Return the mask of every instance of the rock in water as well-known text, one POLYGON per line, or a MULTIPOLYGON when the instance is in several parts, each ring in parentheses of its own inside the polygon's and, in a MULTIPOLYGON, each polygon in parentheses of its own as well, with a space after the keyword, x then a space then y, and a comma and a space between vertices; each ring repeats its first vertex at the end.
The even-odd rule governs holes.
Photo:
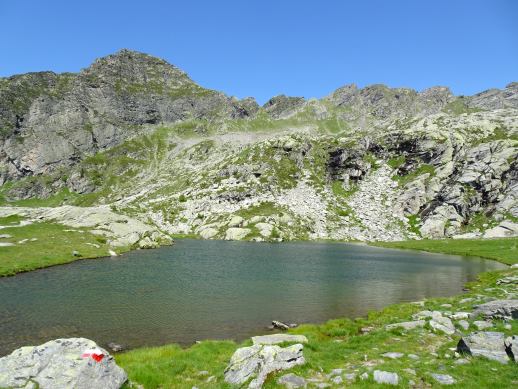
POLYGON ((481 315, 486 318, 503 319, 507 320, 510 319, 518 319, 518 300, 497 300, 489 302, 477 306, 472 315, 474 316, 481 315))
POLYGON ((261 388, 268 375, 272 372, 281 370, 285 370, 305 363, 303 355, 303 346, 300 344, 297 344, 284 348, 277 346, 270 346, 254 345, 250 347, 239 348, 233 355, 228 366, 225 371, 225 381, 232 384, 242 385, 250 380, 248 388, 261 388))
POLYGON ((275 329, 276 328, 283 330, 287 330, 291 327, 290 326, 282 322, 273 320, 275 321, 272 321, 272 325, 275 329))
POLYGON ((480 356, 506 364, 509 361, 504 342, 504 334, 499 332, 481 332, 473 332, 469 335, 461 338, 457 346, 457 351, 460 353, 469 354, 475 356, 480 356))
POLYGON ((119 389, 128 378, 123 369, 118 366, 106 350, 99 348, 95 342, 84 338, 70 338, 50 341, 39 346, 22 347, 14 351, 9 355, 0 358, 0 387, 25 387, 34 382, 39 389, 90 389, 94 388, 113 389, 119 389))

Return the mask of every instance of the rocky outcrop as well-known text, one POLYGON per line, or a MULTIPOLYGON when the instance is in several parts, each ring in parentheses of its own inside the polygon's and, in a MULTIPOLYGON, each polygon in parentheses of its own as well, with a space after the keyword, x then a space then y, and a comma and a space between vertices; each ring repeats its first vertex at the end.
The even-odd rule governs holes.
POLYGON ((242 102, 215 91, 204 89, 193 82, 183 71, 161 59, 129 50, 122 50, 117 53, 97 60, 89 67, 76 74, 55 74, 50 72, 22 75, 0 80, 0 127, 3 131, 0 135, 0 160, 3 164, 4 179, 51 172, 61 167, 74 164, 88 155, 117 145, 126 139, 149 131, 150 126, 177 122, 190 118, 236 118, 252 116, 259 106, 249 99, 242 102))
POLYGON ((300 343, 283 348, 278 346, 264 345, 256 345, 249 347, 239 348, 233 355, 228 366, 225 371, 225 381, 231 384, 242 385, 249 382, 248 388, 261 388, 268 375, 273 372, 292 368, 305 363, 303 355, 303 347, 300 343))
POLYGON ((473 313, 474 316, 480 315, 486 318, 510 320, 511 319, 518 319, 518 300, 495 300, 477 306, 473 313))
POLYGON ((105 350, 97 346, 95 342, 82 338, 70 338, 50 341, 39 346, 30 347, 23 347, 14 351, 10 355, 0 358, 0 387, 19 388, 64 389, 74 388, 79 389, 104 388, 109 389, 119 389, 127 379, 126 373, 115 362, 112 356, 105 350))
POLYGON ((457 351, 460 353, 483 357, 503 363, 508 363, 509 359, 504 342, 505 338, 504 334, 499 332, 475 332, 462 338, 457 345, 457 351))

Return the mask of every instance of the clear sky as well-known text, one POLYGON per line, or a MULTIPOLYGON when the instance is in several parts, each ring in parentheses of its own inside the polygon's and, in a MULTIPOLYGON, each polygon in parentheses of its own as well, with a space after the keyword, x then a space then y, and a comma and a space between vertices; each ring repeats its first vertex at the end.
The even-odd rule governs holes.
POLYGON ((509 81, 518 81, 518 0, 412 0, 403 1, 375 0, 339 1, 313 0, 256 0, 114 1, 0 0, 0 76, 43 70, 76 71, 88 66, 95 58, 126 48, 141 51, 163 58, 185 70, 199 84, 240 97, 253 96, 262 103, 272 96, 279 94, 321 98, 343 84, 354 83, 363 86, 375 83, 416 88, 420 90, 433 85, 448 85, 457 94, 471 94, 493 87, 503 88, 509 81))

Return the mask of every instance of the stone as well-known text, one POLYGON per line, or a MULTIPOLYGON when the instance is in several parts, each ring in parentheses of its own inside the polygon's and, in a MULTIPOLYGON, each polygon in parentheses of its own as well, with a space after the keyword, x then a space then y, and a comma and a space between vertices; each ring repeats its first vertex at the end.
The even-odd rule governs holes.
POLYGON ((399 381, 399 377, 397 373, 387 372, 385 371, 375 370, 373 374, 374 380, 376 382, 380 384, 397 385, 399 381))
POLYGON ((113 257, 114 257, 118 256, 116 252, 112 250, 108 250, 108 254, 113 257))
POLYGON ((369 374, 366 372, 365 372, 360 375, 360 379, 363 381, 368 379, 369 378, 369 374))
POLYGON ((414 354, 408 354, 408 358, 415 360, 419 360, 420 359, 418 355, 414 354))
POLYGON ((0 238, 3 239, 12 238, 12 235, 8 234, 0 234, 0 238))
POLYGON ((331 381, 335 384, 339 385, 339 384, 343 383, 343 378, 340 376, 336 376, 332 378, 331 381))
POLYGON ((262 223, 262 222, 256 224, 256 227, 261 235, 266 238, 270 237, 272 233, 274 226, 268 223, 262 223))
POLYGON ((473 316, 481 315, 485 318, 510 320, 508 319, 518 319, 518 300, 495 300, 476 306, 473 312, 473 316))
POLYGON ((305 379, 301 377, 291 373, 290 373, 280 377, 277 381, 278 384, 283 386, 288 389, 306 388, 307 384, 305 379))
POLYGON ((444 374, 440 374, 432 373, 431 375, 436 381, 442 385, 451 385, 455 383, 456 383, 456 381, 452 376, 444 374))
POLYGON ((0 358, 0 387, 24 387, 32 382, 40 389, 66 389, 70 388, 81 389, 101 388, 112 389, 119 389, 128 378, 123 369, 118 366, 113 358, 106 350, 99 348, 95 342, 84 338, 69 338, 53 340, 38 346, 23 347, 13 351, 10 355, 0 358), (91 351, 96 351, 93 357, 91 351))
POLYGON ((346 373, 344 376, 347 381, 354 381, 356 378, 356 373, 346 373))
POLYGON ((470 317, 470 313, 468 312, 458 312, 456 313, 451 315, 450 318, 454 320, 467 319, 470 317))
POLYGON ((270 335, 257 336, 252 337, 253 345, 272 345, 286 342, 297 343, 307 343, 308 339, 303 335, 281 334, 274 334, 270 335))
POLYGON ((119 352, 124 350, 124 346, 121 345, 113 342, 111 342, 107 344, 108 348, 114 352, 119 352))
POLYGON ((424 319, 431 318, 433 314, 433 312, 428 310, 424 310, 412 315, 412 318, 415 320, 420 320, 424 319))
POLYGON ((228 240, 241 240, 247 236, 251 231, 250 229, 246 228, 228 228, 226 232, 225 239, 228 240))
POLYGON ((496 284, 499 285, 505 285, 514 284, 518 284, 518 276, 510 276, 497 280, 496 284))
POLYGON ((505 220, 495 227, 487 230, 484 234, 484 238, 499 238, 517 236, 518 234, 518 224, 510 221, 505 220))
POLYGON ((506 364, 508 361, 508 355, 507 355, 504 343, 504 334, 499 332, 485 332, 481 331, 479 332, 475 332, 461 338, 457 346, 457 351, 461 354, 466 354, 474 356, 480 356, 506 364))
POLYGON ((217 229, 210 227, 203 229, 199 232, 200 236, 204 239, 210 239, 217 235, 219 231, 217 229))
POLYGON ((272 326, 275 328, 283 330, 287 330, 291 328, 290 327, 289 325, 279 321, 274 321, 276 320, 272 321, 272 326))
POLYGON ((449 318, 443 316, 439 313, 438 312, 434 312, 432 316, 432 318, 429 322, 430 325, 434 331, 440 331, 448 335, 451 335, 455 333, 455 328, 452 322, 449 318))
POLYGON ((302 344, 296 344, 283 348, 273 345, 255 345, 248 347, 239 348, 232 356, 229 364, 224 373, 226 382, 231 384, 242 385, 249 381, 248 388, 261 388, 268 375, 273 372, 288 369, 305 363, 302 344))
POLYGON ((518 363, 518 336, 514 335, 506 338, 504 342, 505 349, 510 359, 517 363, 518 363))
POLYGON ((493 327, 493 323, 489 321, 474 321, 473 324, 478 330, 482 330, 487 329, 493 327))
POLYGON ((414 321, 413 321, 397 323, 390 324, 385 327, 388 331, 389 330, 397 328, 402 328, 406 330, 411 330, 416 328, 420 328, 424 327, 425 323, 426 323, 425 320, 416 320, 414 321))
POLYGON ((241 227, 244 221, 245 220, 241 217, 236 215, 232 217, 228 224, 228 227, 232 228, 233 227, 241 227))
POLYGON ((382 356, 388 358, 393 359, 397 359, 403 357, 405 354, 397 352, 388 352, 383 354, 382 355, 382 356))
POLYGON ((458 325, 465 330, 468 330, 470 325, 468 321, 464 320, 460 320, 459 322, 458 320, 458 325))

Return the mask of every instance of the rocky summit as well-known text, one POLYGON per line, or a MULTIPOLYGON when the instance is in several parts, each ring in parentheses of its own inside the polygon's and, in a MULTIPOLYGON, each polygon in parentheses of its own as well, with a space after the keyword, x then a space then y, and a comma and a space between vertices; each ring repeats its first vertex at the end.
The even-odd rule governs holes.
MULTIPOLYGON (((105 235, 114 241, 151 247, 173 234, 193 234, 206 238, 237 240, 274 241, 304 239, 391 240, 452 237, 457 238, 518 236, 518 83, 511 83, 502 90, 492 89, 473 96, 454 96, 447 87, 433 87, 423 91, 375 85, 359 88, 354 85, 343 86, 322 99, 282 96, 273 97, 261 108, 253 98, 239 99, 197 85, 181 70, 160 59, 134 51, 124 50, 100 59, 78 73, 30 73, 0 79, 0 196, 2 204, 14 214, 60 221, 78 213, 77 207, 90 207, 98 215, 109 215, 111 226, 105 235), (28 202, 41 208, 14 210, 28 202)), ((94 220, 90 228, 99 230, 100 220, 94 220)))

